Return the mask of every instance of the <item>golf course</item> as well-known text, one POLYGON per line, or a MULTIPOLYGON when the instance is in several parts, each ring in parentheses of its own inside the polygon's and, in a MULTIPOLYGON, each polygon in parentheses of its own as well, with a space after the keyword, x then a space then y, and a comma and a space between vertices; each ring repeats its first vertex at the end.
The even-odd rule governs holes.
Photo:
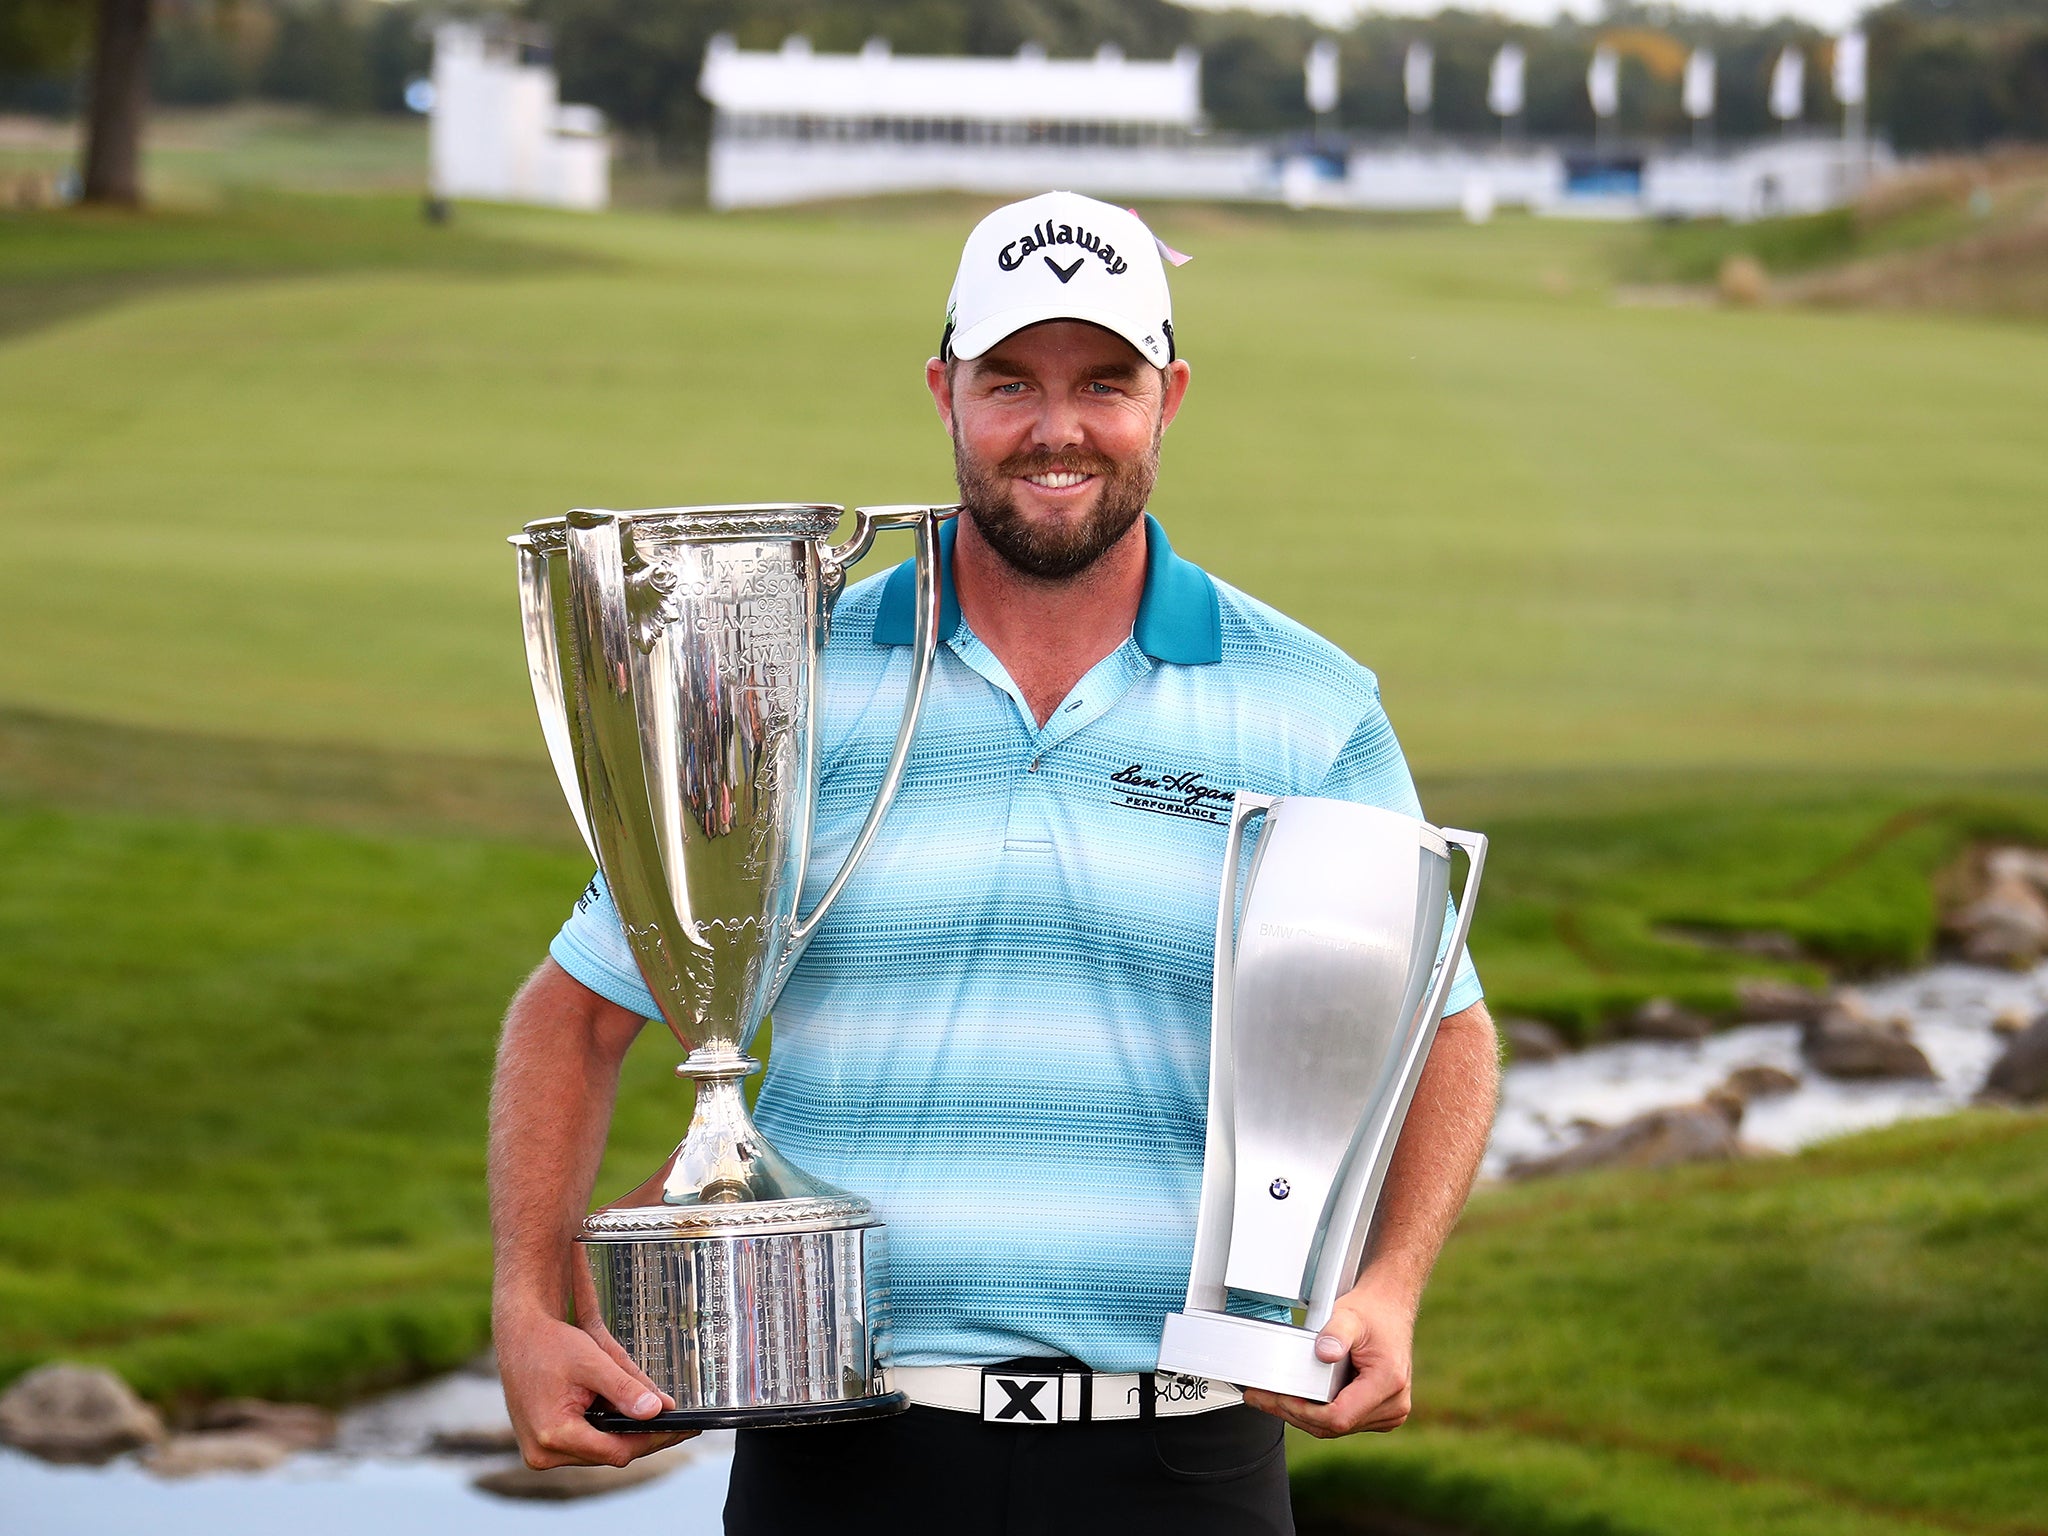
MULTIPOLYGON (((498 1017, 590 872, 545 762, 522 661, 507 534, 573 505, 950 500, 951 455, 921 385, 962 235, 984 205, 942 198, 733 216, 648 209, 584 216, 467 205, 433 226, 386 172, 418 146, 380 129, 296 191, 279 142, 168 165, 181 194, 149 213, 0 212, 0 1383, 52 1357, 106 1361, 166 1405, 237 1392, 332 1401, 457 1363, 485 1343, 489 1254, 482 1183, 484 1099, 498 1017)), ((1486 830, 1494 844, 1473 947, 1492 1005, 1591 1039, 1650 996, 1725 1013, 1737 978, 1895 972, 1934 952, 1936 877, 1984 840, 2048 841, 2048 332, 1995 317, 1682 303, 1631 288, 1660 231, 1507 218, 1484 225, 1162 205, 1141 210, 1192 262, 1175 273, 1176 330, 1195 383, 1166 444, 1155 509, 1182 554, 1326 634, 1375 671, 1433 818, 1486 830), (1762 932, 1792 941, 1778 960, 1718 940, 1762 932)), ((1416 1419, 1395 1436, 1297 1448, 1303 1528, 1341 1532, 1358 1508, 1395 1509, 1447 1531, 1677 1535, 2048 1531, 2048 1120, 1989 1109, 1822 1145, 1796 1157, 1482 1190, 1447 1252, 1420 1322, 1416 1419)), ((684 1123, 670 1040, 651 1030, 634 1051, 599 1193, 636 1183, 684 1123)), ((909 553, 884 540, 867 574, 909 553)))

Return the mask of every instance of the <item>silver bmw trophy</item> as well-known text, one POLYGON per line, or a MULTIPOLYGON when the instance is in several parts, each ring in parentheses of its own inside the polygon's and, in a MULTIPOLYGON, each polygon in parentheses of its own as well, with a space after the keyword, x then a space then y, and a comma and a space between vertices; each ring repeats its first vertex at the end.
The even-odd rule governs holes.
POLYGON ((587 1415, 599 1428, 628 1431, 803 1423, 897 1413, 906 1400, 887 1390, 888 1304, 884 1231, 867 1202, 793 1166, 754 1127, 740 1085, 759 1065, 746 1051, 786 977, 874 839, 901 779, 938 642, 937 528, 953 507, 857 508, 851 538, 829 545, 843 509, 825 505, 754 505, 572 513, 528 525, 515 544, 529 669, 546 745, 576 821, 607 882, 640 972, 688 1057, 676 1071, 695 1085, 695 1111, 678 1150, 650 1181, 586 1218, 578 1235, 604 1327, 677 1407, 646 1421, 598 1405, 587 1415), (837 875, 808 915, 799 916, 817 789, 820 662, 831 611, 849 569, 882 529, 917 534, 917 602, 912 669, 894 750, 875 800, 837 875))
POLYGON ((1469 933, 1486 851, 1481 834, 1438 829, 1409 816, 1335 799, 1238 794, 1233 809, 1216 933, 1206 1157, 1186 1310, 1166 1317, 1158 1368, 1327 1402, 1342 1390, 1350 1365, 1317 1360, 1313 1344, 1339 1298, 1357 1281, 1387 1168, 1469 933), (1439 961, 1453 846, 1464 849, 1470 862, 1453 934, 1439 961), (1227 1313, 1233 1295, 1290 1309, 1303 1326, 1227 1313), (1238 872, 1246 828, 1262 817, 1239 917, 1238 872))

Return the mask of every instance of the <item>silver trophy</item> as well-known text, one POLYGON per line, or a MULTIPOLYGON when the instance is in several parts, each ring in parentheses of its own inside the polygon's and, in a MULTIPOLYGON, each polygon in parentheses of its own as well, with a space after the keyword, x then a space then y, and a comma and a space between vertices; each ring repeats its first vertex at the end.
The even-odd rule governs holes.
POLYGON ((1485 856, 1486 838, 1373 807, 1329 799, 1238 794, 1233 808, 1216 933, 1206 1159, 1186 1310, 1166 1317, 1158 1368, 1329 1402, 1346 1383, 1349 1362, 1318 1361, 1313 1344, 1339 1298, 1357 1281, 1387 1168, 1467 939, 1485 856), (1453 846, 1467 851, 1469 867, 1451 940, 1439 961, 1453 846), (1296 1322, 1267 1321, 1225 1312, 1232 1297, 1287 1308, 1296 1322), (1263 817, 1239 916, 1239 861, 1248 825, 1263 817))
POLYGON ((888 1305, 884 1232, 867 1202, 801 1170, 774 1151, 752 1122, 740 1085, 759 1066, 746 1050, 789 973, 874 839, 900 782, 936 650, 938 614, 937 529, 952 507, 858 508, 851 538, 829 545, 843 509, 830 505, 757 505, 573 513, 532 524, 515 539, 528 663, 546 744, 578 825, 607 882, 640 972, 688 1057, 676 1071, 695 1084, 695 1110, 682 1144, 652 1180, 586 1218, 578 1235, 604 1327, 677 1407, 648 1421, 595 1405, 588 1417, 601 1428, 636 1431, 853 1419, 901 1411, 905 1398, 886 1389, 888 1305), (833 603, 879 529, 914 531, 918 574, 913 664, 896 743, 874 802, 837 875, 808 915, 799 915, 817 791, 820 663, 833 603))

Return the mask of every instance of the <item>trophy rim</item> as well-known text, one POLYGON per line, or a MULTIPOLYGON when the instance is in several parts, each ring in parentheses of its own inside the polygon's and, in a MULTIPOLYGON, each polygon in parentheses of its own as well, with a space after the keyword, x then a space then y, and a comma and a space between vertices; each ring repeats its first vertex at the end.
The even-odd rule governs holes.
POLYGON ((578 508, 569 513, 528 522, 509 542, 544 555, 564 552, 569 518, 577 512, 602 512, 637 532, 679 534, 698 542, 829 538, 845 515, 844 505, 819 503, 734 503, 678 506, 620 510, 578 508))
POLYGON ((576 1240, 588 1243, 636 1242, 654 1240, 760 1236, 828 1230, 845 1230, 882 1225, 869 1202, 855 1195, 683 1206, 674 1205, 608 1206, 585 1217, 576 1240))

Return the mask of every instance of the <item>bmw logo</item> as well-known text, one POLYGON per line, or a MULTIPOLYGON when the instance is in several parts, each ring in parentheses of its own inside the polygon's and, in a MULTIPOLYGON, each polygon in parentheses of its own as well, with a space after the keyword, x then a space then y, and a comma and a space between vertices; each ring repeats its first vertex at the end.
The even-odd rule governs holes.
POLYGON ((1269 1186, 1269 1192, 1274 1200, 1285 1200, 1291 1192, 1291 1186, 1288 1180, 1284 1178, 1275 1178, 1269 1186))

